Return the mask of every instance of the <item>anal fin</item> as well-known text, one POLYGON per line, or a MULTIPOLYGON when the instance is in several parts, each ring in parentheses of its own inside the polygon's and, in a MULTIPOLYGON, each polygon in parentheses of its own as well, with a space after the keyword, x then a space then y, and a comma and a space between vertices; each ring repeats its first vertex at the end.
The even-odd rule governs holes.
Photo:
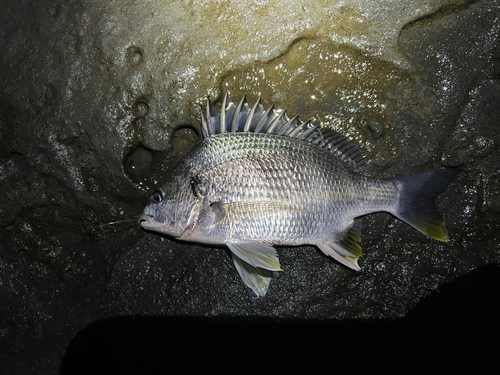
POLYGON ((353 225, 348 229, 344 237, 340 240, 334 242, 319 244, 317 244, 318 248, 324 253, 332 257, 344 265, 357 271, 361 269, 357 262, 358 258, 362 256, 362 249, 359 243, 361 240, 361 220, 358 219, 354 221, 353 225))

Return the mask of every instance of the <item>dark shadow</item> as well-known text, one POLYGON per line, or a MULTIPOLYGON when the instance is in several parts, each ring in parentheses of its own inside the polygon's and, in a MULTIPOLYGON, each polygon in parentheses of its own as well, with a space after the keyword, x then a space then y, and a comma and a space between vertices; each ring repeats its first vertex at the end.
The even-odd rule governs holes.
POLYGON ((500 344, 500 325, 498 321, 500 314, 500 266, 490 265, 470 273, 434 293, 403 319, 388 321, 347 321, 220 317, 212 318, 169 317, 156 316, 111 318, 91 324, 76 335, 67 350, 61 368, 61 374, 109 374, 204 373, 208 372, 240 374, 253 373, 352 373, 343 370, 395 370, 399 373, 490 373, 499 366, 500 344))

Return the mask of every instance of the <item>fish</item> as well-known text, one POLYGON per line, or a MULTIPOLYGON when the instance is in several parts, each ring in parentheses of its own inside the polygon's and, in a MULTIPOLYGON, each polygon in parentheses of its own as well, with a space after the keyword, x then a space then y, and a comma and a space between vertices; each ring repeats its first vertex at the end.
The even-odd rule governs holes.
POLYGON ((258 296, 265 297, 274 271, 282 271, 275 246, 293 246, 312 245, 348 268, 359 270, 358 260, 362 255, 361 240, 362 216, 377 212, 388 212, 434 240, 446 242, 450 239, 444 223, 433 201, 451 182, 459 172, 459 168, 447 168, 381 179, 364 176, 361 172, 370 155, 355 142, 332 129, 299 120, 298 115, 290 119, 284 110, 276 110, 273 103, 266 111, 260 97, 251 108, 245 95, 236 106, 226 91, 219 114, 208 97, 201 123, 203 138, 173 169, 166 178, 166 182, 154 191, 139 220, 142 228, 186 241, 228 247, 235 266, 243 282, 258 296))

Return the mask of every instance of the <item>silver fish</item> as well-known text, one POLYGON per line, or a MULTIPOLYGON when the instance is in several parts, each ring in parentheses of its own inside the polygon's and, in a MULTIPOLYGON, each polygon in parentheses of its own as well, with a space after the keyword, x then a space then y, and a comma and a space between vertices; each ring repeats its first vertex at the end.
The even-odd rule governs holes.
POLYGON ((259 99, 251 109, 244 97, 236 107, 226 92, 220 115, 207 98, 206 114, 202 118, 203 141, 181 160, 167 178, 167 182, 154 192, 140 219, 143 228, 165 234, 181 240, 228 246, 234 263, 244 283, 260 297, 266 294, 273 272, 281 270, 276 250, 273 245, 315 245, 322 251, 353 270, 359 270, 358 259, 361 255, 360 216, 381 211, 389 212, 428 236, 441 241, 449 241, 444 223, 434 204, 434 198, 444 190, 459 171, 455 169, 432 170, 417 174, 400 176, 387 180, 369 178, 356 173, 368 157, 367 153, 343 135, 299 120, 297 116, 289 120, 285 111, 276 111, 273 106, 265 110, 259 99))

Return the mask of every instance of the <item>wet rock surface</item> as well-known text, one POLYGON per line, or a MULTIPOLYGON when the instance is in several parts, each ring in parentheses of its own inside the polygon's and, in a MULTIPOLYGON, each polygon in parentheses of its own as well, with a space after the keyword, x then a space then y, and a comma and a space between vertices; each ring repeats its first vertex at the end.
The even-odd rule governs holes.
MULTIPOLYGON (((159 317, 160 333, 170 325, 189 326, 193 317, 206 317, 194 326, 220 328, 225 318, 231 329, 243 329, 249 318, 273 331, 273 319, 279 319, 278 333, 291 322, 322 322, 327 332, 383 334, 364 321, 374 319, 393 330, 413 324, 410 311, 418 312, 422 299, 444 286, 487 268, 488 278, 477 277, 481 283, 498 281, 500 209, 500 106, 500 10, 496 1, 417 1, 410 5, 397 1, 335 3, 321 1, 308 4, 291 2, 283 9, 278 1, 265 3, 189 1, 160 3, 75 1, 40 3, 7 2, 0 15, 2 55, 0 89, 0 374, 54 373, 59 368, 67 347, 73 348, 64 370, 73 369, 68 361, 87 346, 79 341, 82 335, 96 341, 93 329, 103 319, 138 316, 159 317), (227 89, 236 101, 246 92, 251 103, 261 94, 266 107, 272 103, 351 136, 374 156, 365 174, 384 178, 431 168, 460 167, 463 171, 437 201, 452 240, 444 244, 429 239, 385 213, 364 218, 362 271, 354 273, 309 246, 277 249, 284 272, 275 274, 266 298, 257 298, 240 280, 226 249, 181 242, 142 231, 136 220, 154 187, 201 138, 199 105, 207 94, 217 101, 227 89)), ((472 298, 468 306, 456 305, 475 319, 490 317, 495 304, 482 304, 472 298)), ((419 322, 423 327, 442 313, 439 293, 434 292, 437 309, 428 308, 419 322)), ((499 326, 489 322, 489 330, 474 326, 480 332, 493 332, 499 326)), ((453 320, 464 327, 469 319, 453 320)))

